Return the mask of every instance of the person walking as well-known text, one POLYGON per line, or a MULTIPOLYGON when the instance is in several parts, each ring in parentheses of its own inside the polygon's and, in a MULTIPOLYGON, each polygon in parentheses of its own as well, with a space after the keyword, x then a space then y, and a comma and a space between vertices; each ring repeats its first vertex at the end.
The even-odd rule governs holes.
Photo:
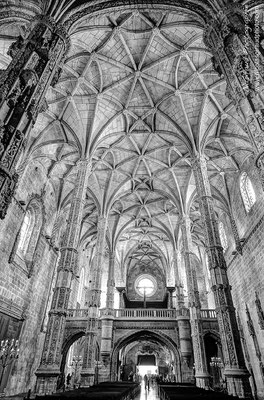
POLYGON ((148 390, 148 392, 150 388, 149 385, 149 379, 147 375, 145 374, 144 376, 145 390, 148 390))
POLYGON ((69 373, 66 378, 66 384, 69 388, 70 385, 71 379, 71 374, 69 373))

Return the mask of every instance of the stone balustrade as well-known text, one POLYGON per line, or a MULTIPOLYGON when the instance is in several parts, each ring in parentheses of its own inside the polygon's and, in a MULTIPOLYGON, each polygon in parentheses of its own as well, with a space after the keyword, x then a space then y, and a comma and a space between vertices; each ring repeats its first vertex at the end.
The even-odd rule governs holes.
MULTIPOLYGON (((118 309, 108 310, 104 309, 100 310, 100 317, 107 315, 111 315, 117 319, 133 318, 138 319, 147 319, 145 318, 154 319, 174 319, 181 316, 189 317, 189 310, 186 308, 180 310, 172 309, 118 309)), ((67 312, 67 319, 87 319, 89 316, 89 309, 69 309, 67 312)), ((209 320, 216 319, 216 311, 212 309, 201 309, 201 319, 205 320, 209 320)))
POLYGON ((201 309, 201 319, 215 319, 217 318, 216 313, 217 312, 213 309, 201 309))

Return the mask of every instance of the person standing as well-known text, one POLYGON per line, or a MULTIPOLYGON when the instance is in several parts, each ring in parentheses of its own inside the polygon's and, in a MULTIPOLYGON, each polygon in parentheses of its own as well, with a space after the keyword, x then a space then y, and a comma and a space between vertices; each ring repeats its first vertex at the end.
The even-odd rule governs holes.
POLYGON ((71 374, 69 373, 66 378, 66 385, 69 386, 71 381, 71 374))
POLYGON ((147 375, 145 373, 144 377, 145 389, 146 391, 148 389, 149 392, 149 379, 147 375))

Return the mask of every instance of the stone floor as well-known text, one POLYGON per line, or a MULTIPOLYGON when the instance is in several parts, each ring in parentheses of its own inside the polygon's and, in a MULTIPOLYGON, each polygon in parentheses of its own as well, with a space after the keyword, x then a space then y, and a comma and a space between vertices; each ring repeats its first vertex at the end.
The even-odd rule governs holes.
POLYGON ((145 389, 145 386, 143 381, 142 380, 141 386, 141 390, 139 394, 134 400, 157 400, 161 398, 158 395, 158 390, 157 385, 151 385, 149 391, 145 389))

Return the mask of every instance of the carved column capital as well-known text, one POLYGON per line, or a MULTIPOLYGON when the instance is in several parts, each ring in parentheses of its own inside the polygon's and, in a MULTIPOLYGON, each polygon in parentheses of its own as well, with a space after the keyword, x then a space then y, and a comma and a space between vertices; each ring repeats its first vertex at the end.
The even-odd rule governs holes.
POLYGON ((66 45, 68 50, 70 46, 70 41, 66 26, 62 23, 58 23, 53 17, 47 15, 41 14, 39 14, 32 19, 30 28, 39 24, 42 24, 46 26, 50 29, 50 31, 57 35, 64 41, 66 45))

